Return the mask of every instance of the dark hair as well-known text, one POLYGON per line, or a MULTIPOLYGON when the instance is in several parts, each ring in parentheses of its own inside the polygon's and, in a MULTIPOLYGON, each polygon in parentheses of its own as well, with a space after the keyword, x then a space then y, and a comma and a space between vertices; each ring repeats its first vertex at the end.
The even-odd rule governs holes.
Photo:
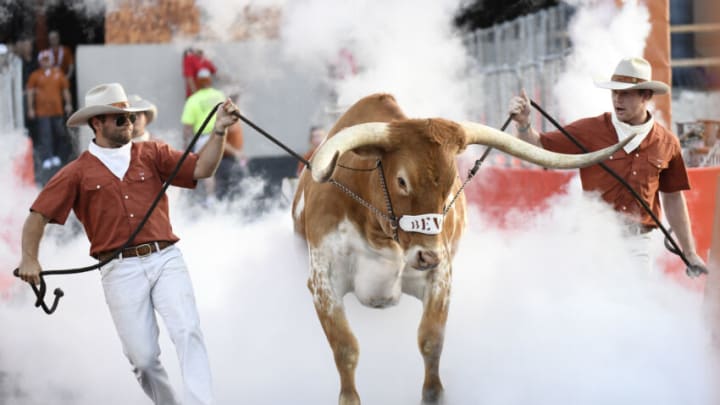
POLYGON ((87 123, 93 132, 94 135, 95 133, 96 135, 97 131, 93 126, 91 123, 91 121, 93 118, 97 118, 101 120, 103 120, 105 116, 103 115, 98 115, 88 118, 87 123))

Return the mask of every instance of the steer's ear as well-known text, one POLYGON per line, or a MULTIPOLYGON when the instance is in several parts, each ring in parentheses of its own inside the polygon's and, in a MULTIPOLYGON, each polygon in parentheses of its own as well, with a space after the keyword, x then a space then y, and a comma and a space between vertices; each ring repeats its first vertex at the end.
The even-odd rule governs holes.
POLYGON ((311 171, 312 177, 316 182, 321 183, 327 182, 333 174, 335 168, 340 154, 337 150, 328 160, 322 159, 318 159, 316 155, 311 162, 311 171))

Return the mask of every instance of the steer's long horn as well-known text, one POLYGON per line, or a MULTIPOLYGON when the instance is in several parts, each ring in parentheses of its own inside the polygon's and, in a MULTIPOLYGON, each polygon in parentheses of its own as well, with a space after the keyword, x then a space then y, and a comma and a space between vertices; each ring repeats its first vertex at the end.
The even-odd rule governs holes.
POLYGON ((548 151, 518 139, 511 135, 493 128, 473 122, 464 122, 459 124, 465 129, 468 144, 481 144, 496 148, 519 158, 548 168, 565 169, 581 168, 601 162, 628 143, 634 136, 628 137, 623 141, 611 146, 594 152, 582 154, 563 154, 548 151))
POLYGON ((313 179, 318 182, 327 182, 332 175, 339 156, 348 151, 367 145, 382 145, 387 143, 388 135, 388 123, 373 122, 360 124, 345 128, 328 139, 318 147, 313 156, 311 163, 312 170, 311 171, 313 179))

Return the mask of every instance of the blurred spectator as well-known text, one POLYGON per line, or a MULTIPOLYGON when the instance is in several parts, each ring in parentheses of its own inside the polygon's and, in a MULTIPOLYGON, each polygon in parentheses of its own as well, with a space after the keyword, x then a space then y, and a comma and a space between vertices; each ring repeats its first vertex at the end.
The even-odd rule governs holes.
POLYGON ((239 190, 239 183, 244 176, 247 169, 247 159, 244 153, 243 146, 244 143, 242 127, 239 121, 228 128, 226 143, 224 153, 215 175, 215 195, 219 200, 236 197, 239 190))
POLYGON ((183 58, 182 62, 183 70, 183 76, 185 83, 186 94, 186 98, 193 94, 197 90, 195 82, 195 78, 197 71, 196 67, 197 65, 197 57, 193 48, 187 48, 183 53, 183 58))
POLYGON ((52 53, 54 60, 54 66, 59 67, 65 75, 68 80, 72 80, 74 75, 74 57, 70 48, 61 44, 60 36, 57 30, 49 31, 48 40, 50 45, 49 49, 52 53))
MULTIPOLYGON (((37 59, 34 57, 32 39, 24 38, 18 40, 15 45, 15 52, 21 60, 22 66, 23 106, 27 106, 27 93, 26 86, 31 73, 39 67, 37 59)), ((25 125, 34 146, 38 142, 35 135, 34 122, 35 121, 28 116, 28 109, 24 108, 25 125)), ((35 159, 35 173, 39 170, 37 159, 35 159)))
MULTIPOLYGON (((190 96, 186 101, 182 112, 181 121, 183 125, 183 135, 185 143, 188 144, 199 130, 208 115, 215 105, 225 100, 225 95, 220 91, 212 87, 212 77, 211 72, 207 69, 201 69, 198 71, 196 83, 198 87, 197 91, 190 96)), ((198 192, 204 192, 200 202, 206 204, 211 204, 216 198, 216 183, 214 177, 203 179, 200 185, 203 187, 198 187, 198 192)), ((213 115, 206 125, 202 134, 198 139, 192 151, 198 153, 210 137, 215 121, 215 116, 213 115)))
POLYGON ((27 94, 27 111, 29 119, 35 119, 36 135, 37 141, 34 147, 34 152, 39 160, 42 173, 38 177, 39 183, 43 184, 47 181, 54 170, 66 163, 72 153, 72 145, 66 132, 63 120, 63 112, 69 115, 72 111, 72 103, 68 80, 59 68, 53 67, 54 61, 52 52, 46 50, 40 52, 38 56, 40 67, 31 73, 26 86, 27 94))
MULTIPOLYGON (((312 126, 310 130, 309 137, 309 147, 308 151, 304 154, 304 158, 309 161, 317 147, 322 143, 326 136, 326 131, 322 128, 318 126, 312 126)), ((305 166, 306 165, 302 162, 298 162, 297 171, 297 176, 299 176, 305 166)))
POLYGON ((197 64, 197 73, 202 69, 207 69, 213 76, 217 73, 217 69, 213 62, 206 58, 203 50, 198 48, 199 49, 195 49, 196 58, 197 64))
POLYGON ((143 99, 138 95, 129 95, 128 98, 131 108, 141 109, 136 115, 136 119, 133 125, 132 142, 142 142, 152 140, 156 139, 147 131, 146 126, 150 124, 155 118, 157 115, 157 107, 152 103, 143 99))
POLYGON ((358 72, 358 67, 353 52, 346 47, 342 47, 339 51, 334 61, 331 62, 328 67, 329 71, 329 75, 331 79, 340 80, 346 79, 356 75, 358 72))
POLYGON ((25 85, 31 73, 39 67, 36 57, 34 57, 32 40, 28 38, 22 38, 17 41, 15 47, 15 52, 22 61, 22 67, 23 77, 22 75, 23 85, 25 85))
POLYGON ((196 48, 187 48, 183 55, 183 75, 186 87, 186 97, 190 96, 200 88, 197 82, 198 77, 197 76, 200 70, 205 69, 209 71, 211 75, 215 75, 217 68, 210 60, 206 58, 202 49, 196 48))

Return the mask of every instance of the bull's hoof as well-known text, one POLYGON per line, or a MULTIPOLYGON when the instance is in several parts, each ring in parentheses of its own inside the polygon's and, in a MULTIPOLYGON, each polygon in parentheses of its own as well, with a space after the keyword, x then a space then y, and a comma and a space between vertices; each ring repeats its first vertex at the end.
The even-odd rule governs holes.
POLYGON ((439 389, 423 389, 423 397, 421 405, 445 405, 444 395, 444 391, 441 386, 439 389))
POLYGON ((339 405, 359 405, 361 404, 359 396, 356 392, 341 392, 339 399, 339 405))

